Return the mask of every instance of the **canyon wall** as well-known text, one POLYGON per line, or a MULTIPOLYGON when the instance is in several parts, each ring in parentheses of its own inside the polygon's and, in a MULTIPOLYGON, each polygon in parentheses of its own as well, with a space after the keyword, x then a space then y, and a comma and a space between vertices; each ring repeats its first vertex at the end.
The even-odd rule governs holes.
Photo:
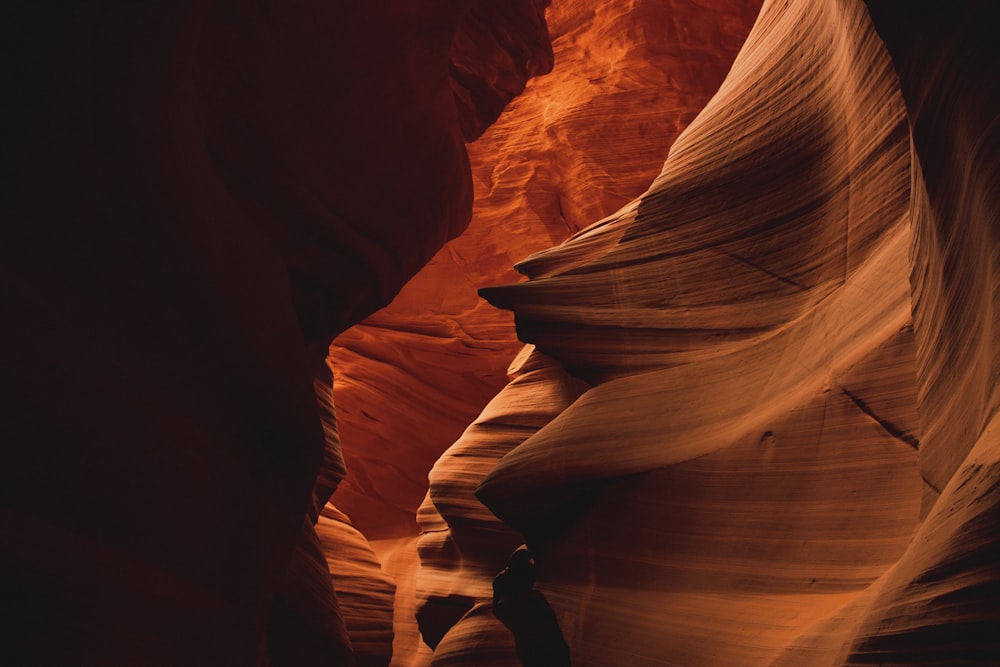
POLYGON ((848 664, 890 661, 911 665, 1000 663, 1000 639, 993 630, 1000 622, 1000 445, 996 414, 1000 403, 998 318, 1000 314, 1000 193, 995 186, 1000 175, 1000 83, 1000 57, 994 37, 1000 24, 1000 9, 988 2, 923 6, 917 12, 873 0, 869 4, 875 25, 895 63, 911 126, 913 159, 911 212, 913 220, 912 304, 917 343, 919 408, 924 432, 920 453, 922 474, 942 492, 904 554, 886 577, 856 634, 848 664))
POLYGON ((328 400, 318 407, 314 379, 328 399, 330 374, 321 368, 332 337, 389 302, 402 285, 469 221, 473 191, 465 144, 481 132, 530 78, 553 64, 542 0, 486 1, 243 2, 198 0, 134 3, 105 0, 66 4, 44 0, 11 6, 3 26, 5 83, 0 309, 5 314, 0 343, 0 413, 5 459, 0 471, 0 605, 3 661, 18 664, 312 664, 352 662, 348 638, 314 523, 343 470, 328 400))
POLYGON ((499 121, 468 147, 476 196, 469 229, 441 250, 387 307, 338 337, 331 349, 337 374, 335 392, 349 474, 338 490, 337 503, 369 538, 380 539, 416 534, 415 512, 425 496, 430 467, 506 382, 504 371, 519 349, 509 314, 491 307, 475 294, 479 287, 517 279, 513 265, 527 255, 560 242, 583 227, 616 211, 644 190, 657 173, 668 148, 719 87, 755 19, 761 0, 727 0, 708 7, 698 0, 623 0, 595 3, 562 0, 546 11, 556 64, 552 72, 530 81, 524 94, 513 100, 499 121))
POLYGON ((545 0, 278 2, 15 2, 4 22, 4 183, 0 235, 0 418, 5 454, 0 473, 0 657, 13 664, 210 664, 514 665, 533 658, 523 622, 493 615, 490 579, 522 541, 534 551, 537 582, 576 665, 688 665, 997 664, 1000 660, 1000 443, 997 427, 1000 126, 996 10, 989 1, 904 7, 879 0, 767 0, 752 29, 759 2, 558 2, 545 17, 545 0))
MULTIPOLYGON (((424 638, 436 645, 445 630, 490 590, 489 582, 519 540, 496 554, 464 544, 461 568, 444 557, 458 549, 427 492, 428 474, 445 482, 436 499, 452 524, 465 522, 464 511, 485 512, 471 495, 479 480, 469 473, 449 482, 441 462, 430 468, 507 380, 503 372, 520 347, 508 313, 492 308, 474 293, 481 286, 517 278, 512 265, 525 255, 561 241, 593 220, 612 213, 645 188, 658 171, 664 152, 720 85, 756 16, 760 0, 719 2, 710 13, 700 2, 627 1, 601 3, 559 2, 547 10, 556 63, 552 73, 532 80, 499 120, 469 148, 476 198, 469 230, 438 253, 389 306, 337 338, 331 352, 336 376, 335 395, 348 473, 334 499, 366 536, 379 542, 375 549, 391 551, 394 573, 402 580, 413 580, 417 545, 401 538, 421 530, 420 552, 426 565, 414 584, 424 638)), ((413 599, 398 597, 396 665, 420 664, 429 658, 414 621, 413 599)), ((488 613, 479 620, 504 636, 504 631, 488 613)), ((453 468, 469 463, 467 457, 445 456, 453 468)), ((480 461, 483 475, 501 453, 480 461)), ((460 644, 449 660, 462 660, 460 644)), ((435 654, 438 661, 449 650, 447 644, 435 654)))
MULTIPOLYGON (((481 292, 492 302, 514 312, 519 336, 591 387, 544 425, 516 415, 528 400, 517 376, 436 466, 429 497, 451 512, 454 563, 497 562, 518 538, 466 522, 481 512, 455 507, 454 488, 472 470, 451 460, 478 461, 507 451, 477 489, 477 496, 535 551, 539 588, 554 609, 575 665, 686 665, 995 664, 1000 657, 997 608, 1000 453, 995 435, 997 203, 997 57, 987 35, 998 23, 986 3, 913 12, 873 1, 874 27, 864 3, 832 0, 821 2, 767 2, 731 73, 711 102, 672 146, 664 168, 644 195, 566 241, 517 264, 528 281, 481 292), (504 431, 492 437, 481 429, 496 415, 505 415, 504 431)), ((433 664, 514 664, 510 644, 488 617, 489 593, 469 584, 465 594, 477 602, 440 640, 433 664)), ((424 562, 429 591, 442 589, 443 550, 424 562)), ((439 521, 423 540, 440 542, 439 521)))

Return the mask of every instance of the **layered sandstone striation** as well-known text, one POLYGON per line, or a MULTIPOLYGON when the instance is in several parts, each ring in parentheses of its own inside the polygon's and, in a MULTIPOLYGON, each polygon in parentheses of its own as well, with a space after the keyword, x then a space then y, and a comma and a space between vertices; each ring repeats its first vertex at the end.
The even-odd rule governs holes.
POLYGON ((480 638, 477 643, 496 653, 494 664, 517 664, 509 634, 491 614, 493 577, 507 564, 507 557, 524 541, 521 535, 501 522, 475 498, 474 491, 484 476, 507 454, 564 410, 586 390, 589 385, 567 374, 558 364, 527 346, 507 369, 512 381, 485 407, 481 415, 436 463, 430 474, 428 495, 417 516, 423 530, 418 545, 420 564, 416 580, 417 614, 423 640, 435 650, 433 664, 478 664, 484 658, 468 646, 467 639, 481 632, 498 639, 499 643, 480 638))
POLYGON ((389 664, 392 655, 394 598, 396 587, 392 579, 383 571, 379 560, 364 536, 354 528, 347 516, 328 502, 316 523, 316 530, 336 594, 338 605, 351 646, 357 667, 383 667, 389 664))
POLYGON ((442 249, 389 306, 339 337, 332 348, 338 377, 336 396, 349 475, 338 490, 337 503, 366 535, 377 540, 418 533, 414 515, 426 494, 428 470, 507 380, 503 372, 522 344, 515 339, 509 314, 490 307, 475 294, 478 287, 516 280, 512 266, 527 255, 560 242, 583 227, 616 211, 644 190, 657 173, 667 148, 718 88, 755 19, 761 0, 725 0, 708 11, 702 1, 617 0, 595 4, 565 0, 552 4, 547 13, 556 65, 551 73, 531 81, 524 94, 514 100, 499 121, 468 147, 476 195, 471 223, 465 233, 442 249))
MULTIPOLYGON (((663 169, 645 194, 557 247, 534 255, 517 265, 528 281, 482 292, 492 302, 515 312, 519 336, 593 386, 502 458, 476 491, 480 499, 536 551, 540 580, 578 665, 853 664, 994 664, 1000 657, 996 616, 999 464, 995 414, 996 191, 997 157, 995 51, 986 35, 994 12, 985 5, 907 13, 873 2, 875 28, 862 2, 831 0, 820 2, 767 2, 731 73, 710 103, 673 145, 663 169)), ((465 641, 465 665, 492 658, 493 644, 469 637, 482 615, 474 609, 451 630, 465 641)), ((504 410, 503 391, 487 412, 504 410)))
POLYGON ((950 6, 924 6, 914 13, 874 0, 869 3, 875 25, 895 63, 912 130, 914 163, 911 206, 914 234, 912 277, 912 302, 917 345, 919 408, 924 429, 920 451, 921 473, 941 493, 905 553, 884 579, 857 632, 848 663, 865 664, 881 661, 920 665, 948 663, 986 665, 1000 663, 1000 639, 993 630, 1000 621, 997 597, 1000 592, 1000 432, 997 421, 1000 302, 1000 194, 995 185, 1000 175, 1000 58, 993 35, 1000 24, 1000 11, 991 3, 973 2, 950 6))
MULTIPOLYGON (((725 2, 708 14, 698 2, 606 2, 596 9, 586 3, 558 2, 547 12, 557 64, 552 73, 532 81, 496 124, 469 148, 477 197, 469 230, 439 253, 390 306, 339 337, 332 349, 337 371, 337 403, 349 474, 338 490, 336 500, 366 534, 381 541, 376 550, 392 552, 393 569, 402 582, 412 579, 399 550, 410 543, 397 537, 415 531, 414 512, 420 524, 423 565, 418 576, 417 603, 426 639, 435 645, 462 614, 490 598, 490 581, 522 539, 505 529, 474 500, 471 492, 498 457, 528 434, 517 429, 504 435, 499 452, 476 462, 474 471, 459 472, 472 462, 468 457, 447 455, 430 471, 433 492, 427 497, 427 472, 448 445, 458 440, 463 452, 471 451, 471 443, 501 436, 498 427, 463 430, 506 379, 502 372, 521 345, 514 337, 509 316, 476 298, 475 287, 516 278, 510 266, 526 254, 558 242, 593 219, 609 215, 639 193, 656 174, 663 153, 721 83, 755 17, 760 2, 725 2), (470 531, 480 520, 493 526, 483 538, 470 531), (448 523, 459 526, 457 538, 448 529, 448 523)), ((398 600, 396 664, 425 664, 427 646, 413 641, 412 601, 398 600)), ((446 638, 435 659, 447 652, 454 661, 468 649, 455 639, 467 627, 446 638)), ((490 616, 488 607, 477 611, 477 623, 490 625, 500 638, 506 631, 490 616)), ((515 660, 508 645, 504 660, 515 660)))
POLYGON ((577 665, 1000 664, 1000 433, 998 429, 1000 94, 996 11, 988 1, 897 5, 879 0, 768 0, 724 82, 759 2, 560 1, 545 18, 545 0, 310 2, 77 2, 71 8, 44 1, 12 6, 3 24, 5 82, 3 227, 0 231, 0 417, 5 453, 0 475, 0 639, 10 664, 208 664, 516 665, 512 637, 490 610, 491 578, 522 541, 536 553, 538 581, 577 665), (515 280, 508 266, 517 264, 526 281, 484 291, 490 301, 514 312, 519 337, 532 344, 517 357, 509 317, 475 299, 476 286, 515 280), (429 268, 389 308, 344 334, 328 360, 329 340, 386 304, 429 259, 429 268), (552 68, 553 55, 565 65, 511 102, 531 78, 552 68), (474 214, 469 234, 439 253, 474 214), (509 121, 486 129, 509 104, 509 121))

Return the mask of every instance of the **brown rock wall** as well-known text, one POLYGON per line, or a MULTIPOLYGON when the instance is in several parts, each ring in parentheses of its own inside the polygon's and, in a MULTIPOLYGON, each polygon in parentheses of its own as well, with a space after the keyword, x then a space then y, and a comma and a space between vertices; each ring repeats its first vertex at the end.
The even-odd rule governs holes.
POLYGON ((364 536, 353 527, 348 517, 327 502, 316 524, 315 529, 332 579, 332 583, 357 667, 375 667, 388 665, 392 656, 393 634, 393 610, 396 587, 391 578, 383 572, 380 561, 364 536))
POLYGON ((648 192, 622 213, 521 264, 531 281, 483 291, 490 300, 515 310, 520 335, 597 385, 558 418, 500 463, 479 494, 500 517, 522 529, 545 522, 537 508, 569 501, 581 484, 669 465, 724 448, 813 397, 909 322, 909 287, 907 279, 909 163, 904 112, 890 64, 859 8, 843 16, 837 3, 764 12, 718 94, 672 148, 664 168, 648 192), (609 460, 600 453, 611 449, 623 453, 609 460), (533 503, 534 491, 547 501, 533 503))
POLYGON ((596 386, 500 461, 477 494, 536 548, 541 588, 555 608, 577 664, 772 664, 777 665, 994 664, 1000 656, 996 626, 998 496, 995 404, 996 196, 989 184, 997 171, 995 48, 988 36, 998 15, 987 3, 907 10, 869 2, 887 54, 860 2, 768 3, 721 91, 674 145, 659 178, 640 200, 556 247, 519 264, 529 282, 484 291, 492 301, 515 311, 520 335, 596 386))
POLYGON ((996 601, 1000 585, 1000 441, 997 431, 998 318, 1000 314, 997 259, 1000 255, 1000 200, 994 185, 1000 172, 1000 133, 997 122, 1000 87, 994 74, 1000 67, 1000 58, 993 35, 1000 22, 1000 12, 990 3, 926 6, 911 14, 882 2, 869 2, 875 24, 895 62, 912 129, 914 163, 911 212, 914 226, 913 272, 911 277, 919 375, 919 408, 924 428, 920 455, 923 474, 941 492, 907 552, 887 575, 856 636, 848 664, 869 664, 875 659, 923 666, 943 662, 984 665, 1000 662, 1000 639, 990 630, 1000 621, 996 601))
POLYGON ((540 587, 554 606, 576 664, 838 664, 844 660, 864 662, 885 649, 916 659, 901 648, 912 634, 951 638, 931 655, 980 656, 984 644, 971 636, 990 616, 982 605, 990 588, 989 445, 979 446, 979 464, 965 466, 948 513, 935 501, 937 485, 923 451, 928 423, 917 418, 927 401, 917 389, 922 336, 910 323, 910 147, 904 106, 890 61, 860 3, 767 3, 728 80, 673 147, 658 179, 634 205, 519 265, 530 281, 483 292, 494 302, 514 310, 520 335, 596 385, 502 460, 477 492, 488 506, 527 537, 538 558, 540 587), (919 591, 936 595, 925 617, 917 611, 919 591), (948 618, 945 600, 962 605, 958 618, 948 618))

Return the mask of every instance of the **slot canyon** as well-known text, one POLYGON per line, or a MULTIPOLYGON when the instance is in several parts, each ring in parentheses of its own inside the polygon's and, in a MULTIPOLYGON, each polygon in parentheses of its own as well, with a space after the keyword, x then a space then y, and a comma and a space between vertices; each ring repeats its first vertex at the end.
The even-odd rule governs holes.
POLYGON ((1000 43, 1000 6, 988 0, 901 3, 887 0, 258 0, 84 0, 13 2, 5 18, 0 413, 4 460, 0 468, 0 665, 318 665, 371 667, 1000 665, 1000 43))

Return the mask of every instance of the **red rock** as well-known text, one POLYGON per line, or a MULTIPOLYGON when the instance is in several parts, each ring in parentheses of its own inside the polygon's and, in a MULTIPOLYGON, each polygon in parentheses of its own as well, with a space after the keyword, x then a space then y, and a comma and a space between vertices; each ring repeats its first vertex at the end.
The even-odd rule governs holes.
POLYGON ((377 664, 420 665, 514 665, 512 638, 489 610, 489 578, 523 538, 538 560, 537 587, 555 611, 576 664, 997 664, 1000 515, 997 264, 1000 221, 996 12, 988 2, 896 6, 880 0, 768 1, 731 73, 704 111, 755 13, 755 3, 621 1, 593 6, 566 0, 550 12, 558 70, 511 103, 528 78, 550 67, 542 1, 377 0, 367 3, 91 2, 14 4, 5 18, 5 193, 0 244, 3 465, 0 481, 0 582, 4 660, 16 664, 377 664), (517 314, 517 330, 540 350, 476 420, 516 348, 508 318, 474 299, 475 286, 513 281, 513 263, 529 280, 485 293, 517 314), (332 370, 323 364, 330 338, 380 308, 433 255, 429 269, 393 305, 340 338, 336 422, 332 370), (480 195, 469 234, 435 256, 468 222, 473 184, 480 195), (362 531, 326 502, 349 469, 338 494, 362 531), (417 572, 414 517, 420 498, 422 569, 417 572), (480 134, 470 176, 464 142, 480 134), (509 102, 510 121, 482 132, 509 102))
MULTIPOLYGON (((392 654, 393 636, 393 614, 395 586, 391 578, 382 571, 378 558, 365 538, 351 524, 349 518, 332 505, 327 504, 316 524, 316 529, 336 592, 336 596, 357 665, 374 667, 388 665, 392 654)), ((320 661, 326 658, 319 656, 320 661)))
MULTIPOLYGON (((421 564, 416 578, 417 616, 424 641, 435 650, 435 664, 442 658, 437 646, 447 636, 473 633, 466 623, 480 624, 483 612, 472 613, 474 608, 492 605, 492 580, 505 565, 508 557, 523 541, 521 535, 503 524, 476 499, 474 492, 482 479, 503 457, 572 403, 587 388, 586 384, 570 376, 552 360, 533 351, 530 346, 519 354, 508 371, 512 381, 486 407, 480 416, 436 463, 430 474, 428 494, 418 513, 422 533, 417 546, 421 564)), ((457 640, 452 636, 453 651, 459 651, 457 640)), ((467 658, 474 662, 476 658, 473 651, 467 658)))
POLYGON ((504 371, 519 348, 509 314, 493 309, 475 295, 476 288, 517 279, 511 267, 527 255, 561 241, 584 226, 617 210, 645 189, 658 172, 667 148, 718 88, 756 15, 759 0, 733 0, 717 4, 709 12, 700 2, 604 2, 599 5, 562 0, 547 11, 556 63, 553 73, 530 81, 525 94, 514 100, 499 121, 469 148, 476 194, 472 223, 463 235, 442 249, 388 307, 338 338, 332 351, 338 376, 336 396, 349 475, 338 492, 337 503, 364 533, 375 539, 418 533, 413 517, 427 490, 426 476, 435 461, 506 382, 504 371))
POLYGON ((477 492, 489 508, 525 535, 538 560, 538 584, 556 611, 575 664, 771 664, 775 665, 994 664, 1000 657, 996 625, 998 503, 995 362, 997 192, 989 184, 1000 166, 996 137, 996 48, 987 36, 996 16, 985 4, 909 12, 872 1, 876 25, 889 44, 887 53, 861 2, 768 2, 721 91, 675 143, 658 179, 634 205, 519 265, 528 282, 484 291, 489 300, 515 311, 520 336, 596 385, 502 459, 477 492))
POLYGON ((18 4, 4 21, 6 93, 17 102, 5 111, 3 227, 0 254, 5 461, 1 475, 2 576, 5 657, 14 662, 57 664, 252 664, 266 656, 265 627, 284 624, 286 643, 273 636, 276 663, 345 649, 321 572, 326 568, 302 517, 322 507, 342 466, 317 410, 313 384, 332 337, 388 302, 411 275, 468 222, 473 192, 462 128, 485 126, 492 118, 457 105, 449 71, 490 72, 476 95, 506 100, 550 61, 537 2, 524 2, 504 9, 483 1, 476 16, 506 16, 501 49, 452 50, 471 4, 449 0, 298 4, 219 2, 110 3, 93 0, 68 7, 46 2, 18 4), (313 635, 294 620, 311 617, 310 609, 325 609, 313 635), (284 611, 271 613, 277 595, 284 611), (320 487, 309 498, 322 465, 320 487))

